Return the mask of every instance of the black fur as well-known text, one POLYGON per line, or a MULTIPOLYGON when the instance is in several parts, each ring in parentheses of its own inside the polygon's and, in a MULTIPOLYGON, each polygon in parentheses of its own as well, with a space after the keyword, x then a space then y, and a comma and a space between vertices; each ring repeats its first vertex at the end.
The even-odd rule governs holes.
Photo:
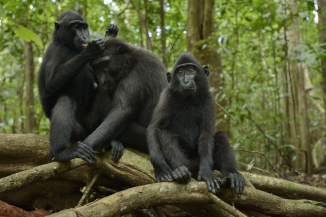
POLYGON ((50 139, 50 152, 49 157, 56 161, 64 161, 79 157, 90 163, 94 162, 96 159, 91 148, 80 143, 74 145, 69 147, 68 145, 69 141, 77 141, 85 137, 87 133, 82 125, 82 120, 89 110, 93 100, 95 92, 95 81, 92 73, 92 69, 88 63, 104 51, 104 42, 100 39, 96 39, 89 42, 89 34, 88 25, 78 13, 71 11, 62 12, 59 22, 55 22, 55 27, 52 40, 47 49, 40 69, 38 85, 40 98, 44 112, 51 122, 50 139))
POLYGON ((219 180, 213 173, 213 169, 221 170, 223 177, 229 176, 231 180, 231 187, 236 189, 236 193, 242 193, 244 186, 244 179, 242 175, 237 172, 236 162, 233 150, 229 143, 227 136, 222 132, 215 133, 214 127, 215 125, 215 101, 213 96, 209 89, 208 79, 209 71, 207 66, 203 66, 189 53, 182 53, 174 67, 172 73, 167 75, 170 85, 162 92, 157 107, 155 108, 151 122, 147 130, 147 139, 151 161, 155 169, 156 178, 158 182, 175 180, 180 183, 187 183, 190 179, 191 175, 198 175, 198 180, 203 180, 207 183, 208 189, 215 194, 220 189, 219 180))
POLYGON ((109 36, 114 37, 116 37, 118 33, 119 30, 117 26, 112 24, 109 24, 106 29, 106 32, 105 37, 109 36))
POLYGON ((167 83, 165 75, 166 69, 159 59, 152 53, 144 49, 132 45, 121 39, 113 37, 104 37, 105 49, 102 55, 91 62, 94 72, 99 84, 99 88, 112 100, 112 103, 108 115, 100 126, 82 142, 95 150, 102 149, 107 142, 113 139, 117 139, 128 146, 144 152, 148 152, 146 141, 146 128, 149 124, 152 113, 158 101, 161 91, 166 87, 167 83))

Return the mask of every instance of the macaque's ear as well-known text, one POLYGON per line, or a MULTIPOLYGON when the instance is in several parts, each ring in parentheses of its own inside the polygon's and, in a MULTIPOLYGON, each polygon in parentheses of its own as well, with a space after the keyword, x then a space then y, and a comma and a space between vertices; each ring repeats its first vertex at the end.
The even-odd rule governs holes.
POLYGON ((167 79, 170 84, 171 76, 171 72, 167 72, 167 79))
POLYGON ((209 78, 209 74, 210 74, 208 66, 204 65, 203 68, 207 78, 208 76, 209 78))
POLYGON ((55 29, 58 30, 60 26, 60 23, 56 21, 54 24, 55 24, 55 29))

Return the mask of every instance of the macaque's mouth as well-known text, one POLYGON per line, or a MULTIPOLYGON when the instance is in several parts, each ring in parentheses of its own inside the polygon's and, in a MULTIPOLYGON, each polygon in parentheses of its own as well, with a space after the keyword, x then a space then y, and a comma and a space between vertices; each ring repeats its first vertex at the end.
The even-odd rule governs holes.
POLYGON ((82 44, 83 47, 87 47, 88 44, 82 44))

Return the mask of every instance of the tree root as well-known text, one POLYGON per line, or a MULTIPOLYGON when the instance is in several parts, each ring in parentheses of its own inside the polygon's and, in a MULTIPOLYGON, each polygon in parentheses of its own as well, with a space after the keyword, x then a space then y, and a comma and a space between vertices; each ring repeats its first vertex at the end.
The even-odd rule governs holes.
POLYGON ((266 176, 247 173, 242 173, 257 189, 271 193, 288 198, 293 199, 299 198, 302 199, 307 199, 326 203, 326 190, 324 189, 314 187, 307 185, 300 184, 288 181, 270 177, 266 176))
MULTIPOLYGON (((223 201, 236 207, 244 211, 249 210, 255 211, 264 215, 291 216, 326 216, 326 194, 324 189, 299 184, 279 179, 258 175, 243 173, 246 179, 246 186, 244 192, 241 196, 236 195, 230 188, 221 190, 222 194, 217 195, 221 200, 214 197, 215 201, 207 195, 206 183, 192 182, 187 185, 183 185, 174 183, 165 183, 152 185, 148 185, 156 182, 153 168, 149 160, 149 156, 145 154, 129 149, 125 149, 123 155, 118 162, 112 162, 110 152, 97 156, 98 160, 94 167, 89 169, 89 177, 95 170, 101 175, 101 179, 104 178, 124 186, 141 186, 139 187, 120 192, 90 204, 86 206, 78 207, 75 211, 69 210, 64 211, 69 212, 77 213, 81 210, 88 209, 96 204, 109 203, 120 200, 127 202, 138 195, 142 195, 141 189, 148 189, 147 200, 138 199, 140 206, 126 205, 119 208, 110 207, 106 207, 105 210, 110 209, 112 214, 117 215, 125 210, 131 210, 138 209, 147 204, 154 204, 150 206, 156 206, 168 204, 174 204, 191 214, 199 216, 234 216, 235 213, 230 214, 234 208, 225 210, 220 206, 229 207, 223 201), (162 189, 168 193, 171 186, 171 193, 169 197, 157 190, 153 190, 155 186, 166 186, 162 189), (197 203, 203 205, 189 205, 194 196, 197 203), (198 192, 191 188, 196 186, 204 192, 198 192), (180 193, 183 197, 171 197, 180 193), (155 194, 151 194, 150 188, 152 189, 155 194), (282 198, 274 195, 278 195, 289 199, 282 198), (134 192, 133 194, 128 196, 130 192, 134 192)), ((43 136, 38 139, 38 136, 22 135, 6 135, 4 140, 0 140, 0 174, 8 174, 10 170, 5 166, 10 162, 10 168, 15 168, 8 177, 0 179, 0 195, 20 187, 49 179, 73 169, 86 164, 82 159, 76 159, 63 163, 54 162, 23 171, 25 167, 21 159, 26 152, 31 160, 35 154, 38 163, 43 162, 46 158, 47 152, 45 148, 48 143, 43 136), (31 143, 22 143, 22 150, 18 149, 17 141, 27 141, 31 143), (35 151, 38 147, 42 147, 39 153, 35 151), (15 148, 15 152, 12 152, 11 143, 15 148)), ((85 176, 85 173, 78 173, 76 178, 85 176)), ((28 165, 33 165, 37 161, 28 161, 28 165)), ((101 212, 102 208, 98 209, 96 212, 101 212)), ((241 215, 240 211, 237 215, 241 215)))
POLYGON ((229 203, 234 203, 237 207, 245 209, 254 210, 263 213, 272 215, 283 216, 289 216, 304 217, 308 216, 321 217, 326 217, 326 208, 324 207, 324 203, 306 200, 302 200, 284 199, 280 197, 265 192, 260 190, 251 188, 246 186, 242 196, 235 195, 232 189, 222 189, 222 196, 219 196, 221 199, 229 203))
POLYGON ((11 190, 37 182, 46 180, 55 176, 71 170, 79 167, 87 163, 80 159, 74 159, 64 163, 58 162, 54 162, 43 165, 27 170, 8 176, 4 178, 0 179, 0 195, 11 190))
POLYGON ((82 197, 77 206, 81 206, 83 203, 85 199, 88 195, 91 189, 99 177, 101 175, 98 173, 96 173, 87 187, 82 197))
POLYGON ((233 207, 218 198, 214 195, 208 192, 206 184, 203 182, 190 182, 189 184, 185 185, 174 183, 159 183, 135 187, 117 193, 92 203, 74 209, 64 210, 51 216, 75 216, 75 212, 84 216, 103 216, 112 217, 122 215, 141 209, 162 205, 185 204, 203 204, 214 203, 234 216, 241 217, 245 217, 245 215, 233 207))

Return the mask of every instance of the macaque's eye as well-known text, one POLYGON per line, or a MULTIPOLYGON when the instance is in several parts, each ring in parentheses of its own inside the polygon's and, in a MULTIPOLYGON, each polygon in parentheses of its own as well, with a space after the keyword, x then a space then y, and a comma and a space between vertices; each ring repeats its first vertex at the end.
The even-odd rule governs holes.
POLYGON ((188 71, 188 72, 192 74, 193 72, 194 74, 194 69, 193 68, 189 68, 188 71))
POLYGON ((122 46, 118 46, 117 50, 120 51, 122 50, 122 46))
POLYGON ((75 25, 74 23, 74 27, 78 29, 80 26, 77 22, 75 25))
POLYGON ((180 75, 184 74, 183 73, 183 70, 179 70, 178 73, 180 75))

